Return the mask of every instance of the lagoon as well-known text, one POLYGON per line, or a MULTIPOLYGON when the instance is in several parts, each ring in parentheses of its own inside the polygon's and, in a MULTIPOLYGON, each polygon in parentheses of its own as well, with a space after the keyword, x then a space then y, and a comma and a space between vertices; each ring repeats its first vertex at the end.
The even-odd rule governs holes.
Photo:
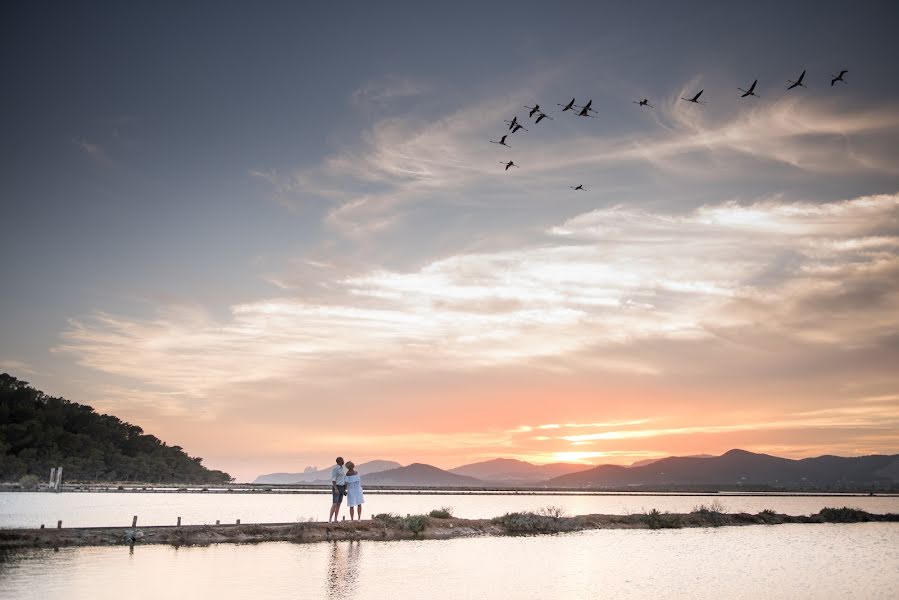
POLYGON ((224 600, 235 598, 390 598, 394 600, 409 598, 641 598, 899 598, 899 523, 865 523, 834 525, 790 525, 670 530, 603 530, 530 537, 465 538, 448 540, 327 542, 307 544, 277 542, 248 545, 223 544, 200 547, 147 546, 32 550, 13 553, 0 560, 0 599, 47 600, 58 598, 121 598, 214 597, 224 600))
MULTIPOLYGON (((198 493, 8 492, 0 493, 0 528, 53 526, 61 519, 64 527, 130 526, 133 515, 138 515, 140 525, 174 525, 179 515, 184 525, 223 523, 232 523, 239 519, 244 523, 279 523, 327 519, 330 497, 323 489, 321 494, 241 493, 198 493)), ((685 513, 702 504, 720 503, 726 512, 756 513, 765 509, 792 515, 816 514, 821 508, 849 506, 873 513, 899 513, 899 496, 817 495, 804 496, 782 495, 734 495, 721 493, 708 495, 547 494, 503 495, 476 493, 442 494, 430 489, 430 493, 382 494, 366 491, 365 516, 386 512, 405 514, 425 513, 440 506, 451 506, 455 516, 468 519, 489 518, 513 511, 533 511, 550 505, 562 507, 568 515, 641 513, 655 508, 661 511, 685 513)))

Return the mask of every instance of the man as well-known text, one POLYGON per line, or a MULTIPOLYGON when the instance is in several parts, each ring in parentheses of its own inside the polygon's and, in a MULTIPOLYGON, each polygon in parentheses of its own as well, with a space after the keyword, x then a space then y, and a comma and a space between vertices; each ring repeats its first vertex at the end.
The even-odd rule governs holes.
POLYGON ((331 469, 332 491, 332 505, 329 516, 329 522, 332 520, 337 523, 339 510, 346 490, 344 464, 344 459, 341 457, 336 457, 336 465, 331 469))

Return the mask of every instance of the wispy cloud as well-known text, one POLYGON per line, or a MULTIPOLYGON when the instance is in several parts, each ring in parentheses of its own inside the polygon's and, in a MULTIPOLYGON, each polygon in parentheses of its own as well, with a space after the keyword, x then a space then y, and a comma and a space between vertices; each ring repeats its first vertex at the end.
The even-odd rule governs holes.
POLYGON ((75 138, 72 141, 82 152, 94 162, 99 165, 104 165, 108 164, 110 159, 104 149, 100 145, 81 138, 75 138))
MULTIPOLYGON (((701 207, 685 215, 617 206, 585 213, 550 228, 546 240, 512 250, 452 255, 407 272, 374 269, 350 277, 334 271, 330 296, 312 302, 305 297, 283 296, 234 305, 227 320, 216 318, 200 307, 162 306, 147 320, 100 312, 71 321, 57 350, 74 354, 80 363, 101 371, 149 383, 162 392, 178 392, 170 398, 206 398, 215 390, 252 381, 310 379, 337 382, 350 367, 356 378, 400 377, 410 370, 463 370, 505 365, 594 370, 640 374, 665 373, 681 368, 676 355, 662 356, 651 346, 726 338, 736 347, 780 348, 779 360, 809 359, 823 348, 863 348, 899 331, 899 195, 882 195, 822 204, 768 200, 745 206, 729 202, 701 207)), ((714 372, 716 357, 690 368, 714 372)))
MULTIPOLYGON (((401 221, 411 206, 472 203, 495 194, 513 194, 520 198, 551 193, 564 181, 579 181, 583 173, 632 166, 660 170, 710 181, 775 165, 809 174, 899 173, 895 153, 884 152, 883 141, 895 139, 899 129, 899 106, 855 108, 820 99, 801 99, 793 96, 752 104, 728 104, 731 109, 692 106, 678 99, 685 91, 673 93, 652 112, 651 126, 635 127, 634 132, 609 134, 603 124, 608 115, 578 128, 563 115, 511 137, 514 161, 526 168, 503 180, 504 192, 496 188, 500 155, 486 139, 503 134, 502 121, 521 111, 521 98, 540 97, 550 77, 540 75, 513 91, 487 95, 446 115, 388 117, 376 119, 358 138, 317 165, 301 167, 290 173, 269 173, 279 201, 287 205, 325 200, 331 207, 326 223, 350 236, 381 232, 401 221)), ((416 90, 415 86, 400 86, 396 90, 416 90)))
POLYGON ((40 373, 32 367, 29 363, 14 359, 4 359, 0 361, 0 370, 3 370, 14 376, 23 374, 32 375, 40 375, 40 373))
POLYGON ((397 99, 412 97, 420 95, 430 90, 430 86, 424 82, 414 81, 406 77, 392 76, 381 80, 369 82, 354 91, 351 95, 351 102, 357 106, 374 105, 381 107, 397 99))

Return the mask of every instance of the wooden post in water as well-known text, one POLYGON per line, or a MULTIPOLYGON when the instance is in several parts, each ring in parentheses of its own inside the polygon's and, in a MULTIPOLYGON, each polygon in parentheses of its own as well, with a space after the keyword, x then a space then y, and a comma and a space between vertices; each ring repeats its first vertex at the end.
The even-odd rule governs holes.
POLYGON ((62 468, 61 466, 57 468, 56 477, 57 475, 56 484, 56 491, 60 491, 62 482, 63 466, 62 468))
POLYGON ((236 521, 236 525, 240 525, 241 521, 242 520, 238 519, 236 521))
POLYGON ((220 524, 220 520, 216 520, 216 523, 214 524, 218 525, 220 524))
POLYGON ((44 529, 45 527, 46 526, 42 523, 40 526, 40 529, 44 529))
POLYGON ((177 519, 177 527, 180 527, 181 525, 181 516, 178 516, 177 519))
POLYGON ((136 528, 138 516, 136 515, 133 516, 132 524, 131 528, 136 528))
POLYGON ((62 528, 62 520, 58 520, 57 528, 60 529, 62 528))
POLYGON ((51 467, 50 474, 50 478, 49 482, 48 489, 54 489, 55 487, 56 475, 56 469, 55 467, 51 467))

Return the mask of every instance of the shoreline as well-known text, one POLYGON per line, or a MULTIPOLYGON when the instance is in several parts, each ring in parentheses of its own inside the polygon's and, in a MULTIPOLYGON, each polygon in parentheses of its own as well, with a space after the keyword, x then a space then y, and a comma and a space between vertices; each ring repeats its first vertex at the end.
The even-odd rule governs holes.
POLYGON ((512 536, 559 533, 603 529, 662 529, 759 525, 880 522, 899 522, 899 514, 874 514, 854 509, 824 509, 817 514, 797 516, 764 511, 756 514, 740 513, 729 514, 706 509, 685 513, 661 513, 654 510, 644 514, 614 515, 595 514, 567 517, 542 513, 512 513, 492 519, 437 518, 420 515, 401 517, 394 515, 381 515, 362 521, 277 523, 130 527, 107 527, 0 529, 0 549, 161 544, 174 546, 225 543, 257 543, 271 541, 290 541, 300 543, 331 541, 366 540, 446 539, 462 537, 489 536, 512 536))
MULTIPOLYGON (((813 497, 899 497, 899 491, 883 490, 851 490, 845 491, 738 489, 666 489, 638 488, 634 489, 515 486, 469 487, 437 486, 372 486, 365 489, 366 494, 397 495, 548 495, 581 496, 658 496, 813 497)), ((330 487, 323 484, 236 484, 225 486, 184 484, 180 485, 126 484, 64 484, 61 490, 50 490, 43 488, 27 490, 11 485, 0 484, 0 493, 105 493, 120 494, 124 493, 167 494, 266 494, 279 495, 302 494, 331 494, 330 487)))

